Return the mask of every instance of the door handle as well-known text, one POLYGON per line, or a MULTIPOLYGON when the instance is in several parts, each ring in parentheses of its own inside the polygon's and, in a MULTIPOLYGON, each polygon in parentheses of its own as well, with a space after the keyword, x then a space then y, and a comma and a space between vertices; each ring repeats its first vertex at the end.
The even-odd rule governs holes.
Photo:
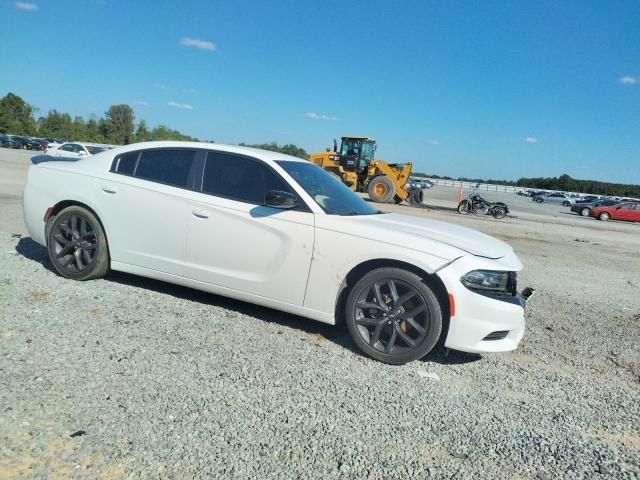
POLYGON ((204 219, 209 218, 209 212, 201 210, 193 210, 192 213, 195 217, 204 219))
POLYGON ((103 186, 102 188, 103 192, 110 194, 114 194, 117 193, 117 189, 114 187, 107 186, 103 186))

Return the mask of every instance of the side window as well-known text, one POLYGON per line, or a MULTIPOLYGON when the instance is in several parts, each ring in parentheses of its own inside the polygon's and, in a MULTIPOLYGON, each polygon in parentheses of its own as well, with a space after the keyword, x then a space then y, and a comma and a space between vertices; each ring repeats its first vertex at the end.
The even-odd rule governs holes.
POLYGON ((136 177, 161 183, 184 188, 190 188, 192 181, 191 172, 195 154, 195 150, 186 150, 180 149, 172 150, 168 149, 166 150, 147 150, 141 152, 134 174, 136 177))
POLYGON ((120 155, 115 159, 112 168, 113 172, 122 174, 127 175, 133 175, 135 168, 140 152, 136 151, 137 152, 131 152, 120 155))
POLYGON ((74 151, 73 144, 64 144, 61 149, 68 152, 72 152, 74 151))
POLYGON ((84 150, 83 146, 78 144, 74 144, 73 147, 73 151, 76 153, 84 152, 84 150))
POLYGON ((204 193, 210 194, 248 203, 259 205, 263 204, 266 192, 270 190, 279 190, 293 193, 288 184, 267 166, 260 161, 237 155, 220 152, 208 152, 205 165, 202 189, 204 193))

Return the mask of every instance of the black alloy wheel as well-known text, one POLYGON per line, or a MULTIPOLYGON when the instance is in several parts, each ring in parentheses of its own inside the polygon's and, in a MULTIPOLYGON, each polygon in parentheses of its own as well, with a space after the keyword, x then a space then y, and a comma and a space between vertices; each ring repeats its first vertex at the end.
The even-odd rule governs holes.
POLYGON ((109 264, 106 237, 98 219, 89 211, 79 206, 73 206, 64 209, 50 221, 47 227, 47 243, 50 261, 57 272, 65 277, 80 280, 85 280, 102 277, 107 273, 109 264))
POLYGON ((403 364, 423 357, 433 348, 439 339, 442 327, 442 315, 439 303, 433 292, 420 277, 410 272, 396 268, 381 268, 368 273, 355 285, 348 298, 346 315, 347 325, 354 341, 366 354, 375 359, 390 364, 403 364))

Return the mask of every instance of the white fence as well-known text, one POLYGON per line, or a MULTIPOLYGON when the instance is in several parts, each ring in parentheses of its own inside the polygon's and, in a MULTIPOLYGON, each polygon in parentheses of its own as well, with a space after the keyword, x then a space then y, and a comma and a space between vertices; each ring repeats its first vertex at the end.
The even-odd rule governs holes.
POLYGON ((471 189, 478 185, 478 190, 513 193, 523 189, 523 187, 519 187, 507 185, 500 185, 480 183, 468 182, 453 180, 426 178, 430 181, 437 185, 459 188, 461 186, 465 189, 471 189))

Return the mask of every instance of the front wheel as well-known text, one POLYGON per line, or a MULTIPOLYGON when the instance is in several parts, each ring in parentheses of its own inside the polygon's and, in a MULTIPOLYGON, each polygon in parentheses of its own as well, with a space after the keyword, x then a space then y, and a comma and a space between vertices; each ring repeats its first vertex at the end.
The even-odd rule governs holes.
POLYGON ((378 175, 370 180, 367 187, 367 191, 370 198, 374 201, 380 203, 389 203, 394 198, 395 192, 395 187, 393 182, 387 175, 378 175))
POLYGON ((568 207, 572 204, 568 201, 565 201, 561 204, 565 207, 568 207))
POLYGON ((47 227, 47 245, 50 261, 55 270, 64 277, 79 280, 89 280, 103 277, 107 273, 109 266, 109 257, 106 236, 100 223, 93 213, 82 207, 76 206, 71 206, 64 209, 55 216, 47 227))
POLYGON ((545 201, 541 198, 537 198, 534 200, 538 203, 542 203, 545 201))
POLYGON ((347 299, 345 317, 348 329, 356 345, 368 356, 384 363, 400 365, 422 358, 433 349, 439 339, 442 328, 442 313, 436 296, 426 283, 416 274, 397 268, 381 268, 372 271, 362 277, 355 285, 347 299))
POLYGON ((460 214, 465 215, 469 213, 469 204, 468 200, 462 200, 459 204, 457 209, 460 214))
POLYGON ((601 212, 598 217, 601 221, 608 221, 610 218, 610 214, 607 212, 601 212))
POLYGON ((492 216, 497 219, 501 219, 505 217, 507 213, 505 208, 503 207, 497 206, 499 207, 494 207, 491 212, 492 216))
POLYGON ((580 212, 580 215, 585 217, 590 216, 591 210, 588 208, 582 208, 580 212))

